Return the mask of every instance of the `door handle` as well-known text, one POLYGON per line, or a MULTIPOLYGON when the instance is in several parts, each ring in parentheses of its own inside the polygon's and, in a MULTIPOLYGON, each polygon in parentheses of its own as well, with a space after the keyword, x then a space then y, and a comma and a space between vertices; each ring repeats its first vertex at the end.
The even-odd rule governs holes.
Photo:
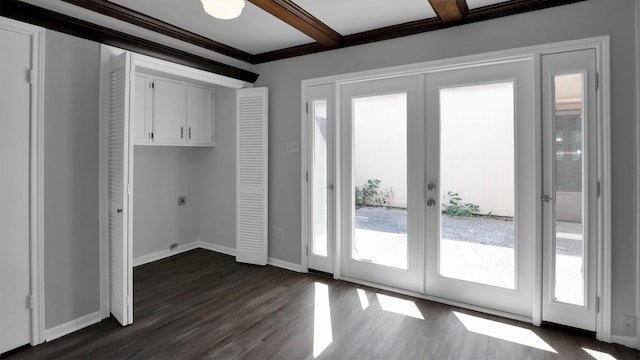
POLYGON ((427 202, 427 206, 430 207, 434 207, 436 203, 433 199, 429 199, 427 202))
POLYGON ((436 185, 432 183, 431 183, 427 185, 427 189, 430 191, 435 191, 436 189, 436 185))
POLYGON ((542 201, 545 202, 549 202, 553 200, 553 198, 551 196, 547 195, 543 195, 541 198, 542 201))

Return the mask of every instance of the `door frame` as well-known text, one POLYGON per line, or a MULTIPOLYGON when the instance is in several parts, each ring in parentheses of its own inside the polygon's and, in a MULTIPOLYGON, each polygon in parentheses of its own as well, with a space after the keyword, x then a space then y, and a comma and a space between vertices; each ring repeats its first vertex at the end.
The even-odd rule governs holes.
POLYGON ((30 283, 31 299, 31 345, 37 345, 44 342, 45 311, 44 270, 43 197, 43 179, 44 169, 43 165, 44 151, 44 96, 45 62, 45 29, 11 19, 0 17, 0 29, 11 31, 26 35, 31 38, 31 82, 30 105, 31 110, 30 121, 29 150, 30 163, 29 170, 29 194, 30 200, 29 209, 30 283))
MULTIPOLYGON (((599 87, 596 93, 597 115, 597 154, 598 180, 600 184, 600 196, 597 200, 597 280, 596 294, 600 299, 600 311, 597 315, 596 324, 596 336, 599 341, 611 342, 611 173, 610 86, 610 36, 597 37, 526 47, 399 66, 310 79, 301 81, 301 119, 306 119, 306 90, 310 85, 333 84, 334 90, 334 118, 337 125, 341 122, 339 117, 341 85, 353 82, 426 73, 451 69, 459 69, 486 63, 497 63, 523 56, 533 56, 534 88, 534 117, 536 124, 535 143, 541 144, 542 91, 541 62, 541 55, 577 50, 592 49, 596 50, 596 68, 599 75, 599 87)), ((532 317, 526 320, 538 326, 542 323, 542 201, 536 203, 534 211, 537 217, 535 235, 536 242, 533 257, 533 269, 534 293, 532 317)), ((301 272, 309 272, 306 251, 309 215, 307 199, 309 190, 305 175, 309 168, 306 120, 301 123, 301 272)), ((503 313, 490 309, 483 309, 449 300, 436 298, 425 294, 393 289, 398 292, 513 318, 513 314, 503 313)), ((364 283, 353 279, 346 279, 341 275, 340 256, 341 240, 339 231, 335 231, 334 278, 364 283)), ((335 178, 340 178, 339 143, 337 141, 334 156, 335 178)), ((540 200, 542 193, 542 177, 535 177, 535 197, 540 200)), ((542 154, 537 150, 535 165, 536 174, 542 174, 542 154)), ((335 229, 340 229, 340 210, 336 208, 335 221, 335 229)), ((337 185, 333 194, 337 200, 341 195, 340 189, 337 185)), ((334 126, 334 138, 339 138, 338 130, 340 126, 334 126)), ((364 285, 381 286, 368 283, 364 285)))

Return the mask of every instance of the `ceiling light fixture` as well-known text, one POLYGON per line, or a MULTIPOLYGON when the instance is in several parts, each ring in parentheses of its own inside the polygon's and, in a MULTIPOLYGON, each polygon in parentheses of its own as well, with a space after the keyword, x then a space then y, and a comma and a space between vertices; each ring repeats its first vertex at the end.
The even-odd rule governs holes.
POLYGON ((241 13, 245 5, 245 0, 201 0, 204 9, 206 13, 213 17, 226 20, 231 19, 237 18, 241 13))

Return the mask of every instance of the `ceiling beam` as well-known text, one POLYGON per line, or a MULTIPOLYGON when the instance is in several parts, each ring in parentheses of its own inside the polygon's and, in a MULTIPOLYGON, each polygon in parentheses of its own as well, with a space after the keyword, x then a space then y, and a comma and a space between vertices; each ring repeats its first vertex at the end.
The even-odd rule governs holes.
POLYGON ((342 40, 342 36, 331 28, 290 0, 248 0, 248 1, 281 20, 325 46, 330 47, 338 45, 342 40))
POLYGON ((466 0, 428 0, 432 8, 433 8, 437 15, 443 23, 448 23, 457 22, 461 21, 465 19, 469 10, 467 5, 466 0))
MULTIPOLYGON (((349 35, 343 37, 343 41, 333 49, 360 45, 438 30, 470 23, 477 22, 549 8, 586 1, 587 0, 512 0, 469 10, 468 16, 462 22, 444 23, 437 17, 400 24, 349 35)), ((311 43, 263 53, 255 55, 254 63, 262 63, 331 50, 316 43, 311 43)))
POLYGON ((158 19, 112 2, 105 0, 61 0, 61 1, 93 11, 103 15, 109 16, 170 37, 196 45, 209 50, 247 62, 251 63, 253 59, 253 55, 238 49, 215 41, 205 37, 183 29, 158 19))

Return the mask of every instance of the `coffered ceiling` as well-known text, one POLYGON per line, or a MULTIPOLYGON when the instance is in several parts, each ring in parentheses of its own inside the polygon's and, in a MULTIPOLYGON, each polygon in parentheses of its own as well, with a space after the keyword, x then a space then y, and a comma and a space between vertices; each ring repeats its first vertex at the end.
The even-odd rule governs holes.
MULTIPOLYGON (((247 0, 241 15, 233 20, 220 20, 206 14, 199 0, 0 0, 0 15, 33 23, 93 40, 142 52, 155 56, 162 55, 174 59, 189 57, 189 50, 177 49, 168 55, 170 44, 156 41, 156 34, 175 39, 244 63, 254 64, 416 34, 479 21, 578 2, 587 0, 332 0, 247 0), (148 31, 143 35, 133 29, 148 31)), ((210 70, 222 64, 210 58, 213 68, 206 67, 207 56, 201 56, 191 65, 210 70)))

